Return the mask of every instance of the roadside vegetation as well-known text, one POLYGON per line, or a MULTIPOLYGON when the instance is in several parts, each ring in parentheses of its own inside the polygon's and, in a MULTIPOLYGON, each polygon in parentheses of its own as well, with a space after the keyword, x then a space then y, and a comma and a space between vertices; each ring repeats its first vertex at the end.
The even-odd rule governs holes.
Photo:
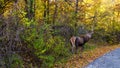
POLYGON ((60 67, 59 65, 65 67, 69 65, 74 66, 79 66, 77 63, 80 63, 80 66, 84 66, 96 58, 107 52, 112 49, 118 48, 119 46, 120 38, 120 0, 0 0, 0 68, 52 68, 57 66, 60 67), (91 31, 92 28, 94 31, 92 38, 86 45, 85 43, 85 50, 83 53, 84 59, 79 58, 78 56, 71 53, 71 46, 69 40, 72 36, 78 36, 83 35, 90 31, 91 31), (76 65, 74 65, 70 64, 72 60, 73 61, 72 63, 76 65), (75 59, 79 59, 78 61, 75 59))
POLYGON ((83 57, 81 59, 78 55, 80 54, 75 54, 70 57, 67 61, 64 61, 64 63, 55 64, 54 68, 74 68, 72 67, 76 68, 80 68, 84 67, 95 60, 96 59, 109 52, 115 49, 120 48, 120 45, 108 45, 104 46, 102 45, 98 45, 100 46, 96 46, 91 49, 92 48, 88 49, 86 47, 86 49, 82 54, 83 57))

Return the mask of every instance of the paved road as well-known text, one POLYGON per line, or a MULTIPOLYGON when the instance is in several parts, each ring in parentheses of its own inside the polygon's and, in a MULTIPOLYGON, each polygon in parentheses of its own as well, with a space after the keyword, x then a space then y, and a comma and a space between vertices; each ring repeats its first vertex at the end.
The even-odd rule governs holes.
POLYGON ((84 68, 120 68, 120 48, 119 48, 117 49, 116 49, 108 53, 93 61, 93 62, 89 64, 84 68))

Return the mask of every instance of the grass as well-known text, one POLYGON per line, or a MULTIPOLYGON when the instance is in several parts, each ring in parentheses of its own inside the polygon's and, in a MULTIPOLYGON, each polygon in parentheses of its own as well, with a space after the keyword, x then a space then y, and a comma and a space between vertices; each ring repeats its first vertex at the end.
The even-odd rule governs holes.
POLYGON ((91 43, 90 47, 87 43, 85 46, 85 49, 83 53, 82 54, 83 58, 81 58, 77 55, 79 54, 75 54, 69 59, 68 59, 66 63, 63 63, 59 65, 56 65, 55 68, 81 68, 85 66, 97 58, 105 54, 106 53, 111 51, 117 48, 120 48, 120 45, 112 45, 100 46, 92 45, 91 43))

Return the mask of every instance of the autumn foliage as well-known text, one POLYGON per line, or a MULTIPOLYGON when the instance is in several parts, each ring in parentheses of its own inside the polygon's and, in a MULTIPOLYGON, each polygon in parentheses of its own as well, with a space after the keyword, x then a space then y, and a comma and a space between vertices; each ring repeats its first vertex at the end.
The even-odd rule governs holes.
MULTIPOLYGON (((55 66, 55 64, 60 64, 64 62, 72 56, 71 51, 71 46, 69 41, 70 37, 83 35, 92 30, 93 28, 94 32, 92 39, 86 44, 91 45, 89 43, 98 44, 102 43, 103 44, 119 44, 120 38, 120 18, 120 1, 118 0, 0 0, 0 59, 0 67, 7 68, 19 68, 17 67, 24 68, 40 68, 38 67, 45 68, 50 68, 55 66)), ((88 48, 92 50, 92 47, 88 48)), ((94 50, 94 45, 93 48, 94 50)))

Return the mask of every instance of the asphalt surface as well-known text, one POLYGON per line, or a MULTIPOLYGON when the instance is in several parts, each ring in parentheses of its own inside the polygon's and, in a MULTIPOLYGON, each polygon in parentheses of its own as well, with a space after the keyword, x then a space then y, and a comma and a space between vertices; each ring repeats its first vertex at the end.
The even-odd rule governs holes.
POLYGON ((120 68, 120 48, 118 48, 100 57, 89 64, 84 68, 120 68))

